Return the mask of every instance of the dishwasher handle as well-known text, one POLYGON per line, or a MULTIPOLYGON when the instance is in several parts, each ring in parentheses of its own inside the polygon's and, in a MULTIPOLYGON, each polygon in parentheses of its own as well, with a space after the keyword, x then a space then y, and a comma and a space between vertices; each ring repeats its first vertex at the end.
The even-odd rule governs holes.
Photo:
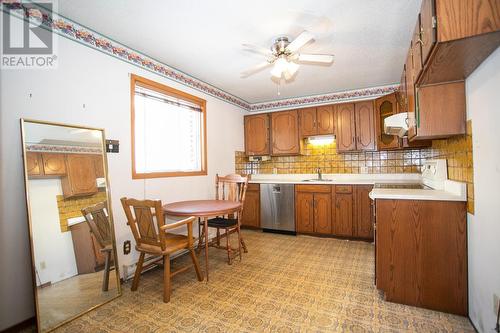
POLYGON ((272 193, 275 194, 281 194, 281 186, 279 185, 272 185, 272 193))

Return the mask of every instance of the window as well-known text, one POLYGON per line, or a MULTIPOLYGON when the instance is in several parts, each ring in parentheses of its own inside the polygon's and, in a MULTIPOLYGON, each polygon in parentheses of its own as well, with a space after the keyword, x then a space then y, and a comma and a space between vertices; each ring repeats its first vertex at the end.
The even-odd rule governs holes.
POLYGON ((206 175, 206 101, 197 97, 141 77, 132 74, 131 79, 131 110, 132 132, 132 178, 136 179, 149 178, 202 175, 206 175))

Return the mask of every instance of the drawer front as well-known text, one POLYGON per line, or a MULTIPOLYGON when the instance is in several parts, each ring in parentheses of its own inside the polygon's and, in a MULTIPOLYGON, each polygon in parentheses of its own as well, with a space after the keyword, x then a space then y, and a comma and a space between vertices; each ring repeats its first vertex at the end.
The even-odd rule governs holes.
POLYGON ((254 183, 249 183, 247 186, 247 191, 259 191, 260 189, 260 184, 254 183))
POLYGON ((331 193, 331 186, 329 185, 296 185, 295 188, 296 192, 305 192, 324 193, 331 193))
POLYGON ((338 193, 352 193, 352 185, 336 185, 335 188, 335 192, 338 193))

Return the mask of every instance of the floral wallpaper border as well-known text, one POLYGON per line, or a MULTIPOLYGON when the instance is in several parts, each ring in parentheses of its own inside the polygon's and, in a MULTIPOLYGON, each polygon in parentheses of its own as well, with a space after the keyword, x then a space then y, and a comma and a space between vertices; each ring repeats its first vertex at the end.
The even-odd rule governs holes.
POLYGON ((2 1, 2 5, 10 9, 23 9, 24 19, 41 21, 43 26, 62 36, 86 46, 97 50, 126 62, 153 72, 157 74, 242 108, 251 112, 290 108, 304 106, 320 105, 327 103, 358 99, 369 97, 374 97, 390 93, 396 90, 396 85, 385 86, 307 96, 257 103, 250 103, 238 97, 232 95, 218 88, 164 64, 109 38, 79 24, 54 12, 50 13, 48 9, 32 3, 26 3, 13 0, 9 2, 2 1), (32 10, 34 6, 38 10, 32 10))
POLYGON ((35 152, 39 152, 62 153, 79 153, 98 154, 102 154, 102 149, 98 147, 94 148, 90 147, 70 146, 62 145, 57 145, 35 144, 26 144, 26 151, 35 152))

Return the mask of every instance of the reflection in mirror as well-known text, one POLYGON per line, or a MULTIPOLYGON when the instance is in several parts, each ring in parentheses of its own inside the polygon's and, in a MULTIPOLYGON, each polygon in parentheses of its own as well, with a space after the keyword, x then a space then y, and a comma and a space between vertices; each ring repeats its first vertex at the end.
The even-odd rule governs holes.
POLYGON ((120 295, 119 274, 117 267, 114 231, 110 207, 109 192, 105 165, 104 134, 102 130, 22 120, 27 200, 29 213, 31 248, 34 277, 38 330, 42 332, 53 329, 87 311, 120 295))

